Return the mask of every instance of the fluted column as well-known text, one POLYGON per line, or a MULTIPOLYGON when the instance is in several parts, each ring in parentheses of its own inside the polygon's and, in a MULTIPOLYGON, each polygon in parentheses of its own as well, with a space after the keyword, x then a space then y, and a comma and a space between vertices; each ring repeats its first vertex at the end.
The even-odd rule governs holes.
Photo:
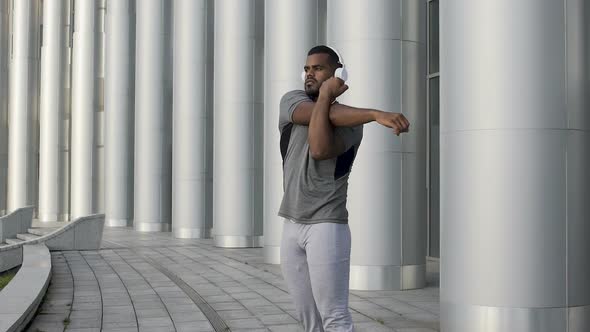
POLYGON ((171 2, 163 0, 142 0, 137 2, 136 74, 135 113, 134 212, 134 228, 139 231, 171 231, 171 147, 170 130, 172 105, 171 98, 170 34, 171 2))
POLYGON ((404 114, 411 123, 410 132, 397 137, 391 130, 376 123, 364 125, 364 137, 354 163, 350 179, 348 197, 349 219, 353 244, 351 255, 350 288, 363 290, 420 288, 425 285, 426 229, 426 163, 425 159, 426 129, 425 89, 426 91, 425 1, 377 0, 360 1, 354 0, 328 0, 327 42, 339 50, 349 71, 349 90, 339 98, 342 103, 353 106, 365 107, 404 114))
POLYGON ((38 88, 40 47, 39 42, 40 27, 39 16, 39 0, 21 0, 13 2, 13 21, 12 60, 10 64, 9 125, 8 177, 7 211, 12 211, 21 207, 37 204, 38 182, 38 164, 37 160, 38 134, 36 127, 38 123, 38 88))
POLYGON ((134 66, 135 60, 134 53, 135 45, 133 36, 135 17, 135 0, 108 0, 106 18, 105 73, 105 121, 104 125, 105 153, 105 225, 110 226, 131 226, 133 214, 133 126, 134 104, 134 66))
POLYGON ((264 258, 266 263, 275 264, 280 263, 280 246, 283 221, 277 214, 283 194, 283 169, 279 146, 280 134, 278 130, 279 104, 281 97, 288 91, 304 88, 300 76, 305 64, 307 53, 313 46, 323 43, 325 38, 325 0, 286 0, 282 1, 265 1, 265 73, 264 86, 265 90, 264 135, 264 258))
POLYGON ((62 152, 64 144, 64 121, 65 109, 64 105, 65 93, 65 88, 63 84, 67 70, 66 43, 67 39, 65 34, 69 8, 64 0, 44 0, 43 5, 43 43, 41 51, 40 130, 39 197, 39 220, 43 222, 58 221, 62 203, 63 182, 60 174, 65 163, 62 157, 62 152))
POLYGON ((223 0, 215 2, 215 37, 214 148, 214 172, 213 176, 214 208, 213 212, 215 245, 222 247, 255 247, 261 245, 263 227, 262 216, 263 101, 262 86, 264 11, 263 2, 259 0, 246 0, 242 1, 223 0))
POLYGON ((516 2, 508 0, 484 1, 453 0, 440 2, 441 152, 441 329, 445 332, 483 331, 556 332, 575 332, 590 331, 590 188, 590 81, 590 4, 584 0, 524 0, 516 2))
POLYGON ((70 169, 71 154, 72 92, 73 38, 73 32, 74 18, 73 16, 74 0, 65 0, 66 14, 65 30, 63 31, 65 47, 66 65, 64 69, 64 79, 61 83, 64 89, 63 114, 63 122, 60 135, 60 143, 64 143, 60 148, 60 158, 63 162, 59 172, 59 184, 60 188, 59 195, 59 208, 58 221, 66 221, 70 220, 70 194, 71 190, 70 183, 70 169))
POLYGON ((8 157, 8 129, 7 116, 8 84, 9 80, 8 73, 8 61, 10 49, 9 46, 9 2, 5 0, 0 0, 0 215, 6 214, 6 196, 8 157))
POLYGON ((96 81, 95 85, 96 102, 94 118, 94 124, 95 140, 94 144, 95 154, 94 167, 95 171, 93 187, 93 194, 94 198, 93 209, 96 213, 104 213, 105 203, 105 151, 104 147, 105 141, 105 114, 104 110, 105 70, 105 38, 106 0, 95 0, 97 3, 97 7, 95 29, 95 49, 96 81))
POLYGON ((213 129, 208 126, 211 115, 212 93, 209 56, 212 52, 208 44, 213 29, 208 23, 212 18, 207 15, 212 12, 209 7, 213 5, 213 1, 203 0, 176 0, 174 7, 174 66, 173 159, 172 226, 175 238, 209 238, 212 224, 211 213, 212 194, 210 184, 211 169, 209 161, 212 157, 211 151, 212 142, 209 134, 213 129))
POLYGON ((97 102, 96 88, 97 74, 97 62, 98 58, 96 53, 97 41, 97 0, 75 0, 75 20, 73 40, 72 91, 72 117, 71 160, 71 219, 95 213, 95 179, 96 175, 95 132, 95 117, 97 102))

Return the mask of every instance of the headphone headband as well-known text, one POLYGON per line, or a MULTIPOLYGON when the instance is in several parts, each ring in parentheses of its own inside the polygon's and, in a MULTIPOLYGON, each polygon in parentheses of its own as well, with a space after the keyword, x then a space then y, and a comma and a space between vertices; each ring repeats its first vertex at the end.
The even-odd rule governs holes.
MULTIPOLYGON (((336 49, 330 46, 326 45, 323 46, 325 46, 334 52, 338 58, 338 63, 341 67, 336 69, 334 76, 339 78, 343 80, 343 81, 347 81, 348 77, 348 73, 341 55, 340 54, 336 49)), ((301 74, 301 78, 304 83, 306 74, 304 70, 301 74)))
POLYGON ((330 49, 337 55, 338 59, 338 64, 342 65, 343 66, 344 66, 344 62, 341 55, 340 54, 336 49, 330 46, 326 45, 326 47, 328 47, 330 49))

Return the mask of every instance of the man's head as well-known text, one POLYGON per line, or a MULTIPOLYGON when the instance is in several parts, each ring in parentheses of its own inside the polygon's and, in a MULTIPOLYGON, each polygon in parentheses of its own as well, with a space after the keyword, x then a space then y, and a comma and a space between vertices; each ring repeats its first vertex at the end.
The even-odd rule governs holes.
POLYGON ((336 69, 343 66, 342 65, 336 52, 329 47, 322 45, 314 47, 309 51, 304 69, 305 77, 304 83, 305 93, 313 99, 318 98, 320 85, 326 80, 333 76, 336 69))

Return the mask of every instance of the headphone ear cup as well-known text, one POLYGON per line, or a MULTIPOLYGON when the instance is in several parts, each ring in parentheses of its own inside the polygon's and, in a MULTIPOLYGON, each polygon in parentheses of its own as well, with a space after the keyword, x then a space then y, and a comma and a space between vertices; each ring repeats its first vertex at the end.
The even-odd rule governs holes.
POLYGON ((302 71, 301 74, 301 78, 302 82, 306 83, 305 82, 306 78, 306 75, 305 71, 302 71))
POLYGON ((347 81, 348 77, 348 73, 345 67, 341 67, 336 69, 335 74, 334 76, 341 79, 345 82, 347 81))

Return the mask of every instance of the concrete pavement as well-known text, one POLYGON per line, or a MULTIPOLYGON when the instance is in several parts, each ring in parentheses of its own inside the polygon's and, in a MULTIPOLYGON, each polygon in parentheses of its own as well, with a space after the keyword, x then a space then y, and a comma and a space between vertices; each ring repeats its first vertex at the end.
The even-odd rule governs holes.
MULTIPOLYGON (((105 228, 101 249, 94 251, 52 251, 53 275, 46 297, 27 331, 41 332, 148 331, 160 332, 173 331, 301 331, 279 267, 263 263, 262 249, 227 249, 213 247, 213 240, 176 239, 169 233, 139 233, 130 228, 105 228)), ((357 331, 433 332, 439 329, 439 300, 438 275, 428 274, 429 286, 424 289, 408 291, 350 291, 350 307, 357 331)))

